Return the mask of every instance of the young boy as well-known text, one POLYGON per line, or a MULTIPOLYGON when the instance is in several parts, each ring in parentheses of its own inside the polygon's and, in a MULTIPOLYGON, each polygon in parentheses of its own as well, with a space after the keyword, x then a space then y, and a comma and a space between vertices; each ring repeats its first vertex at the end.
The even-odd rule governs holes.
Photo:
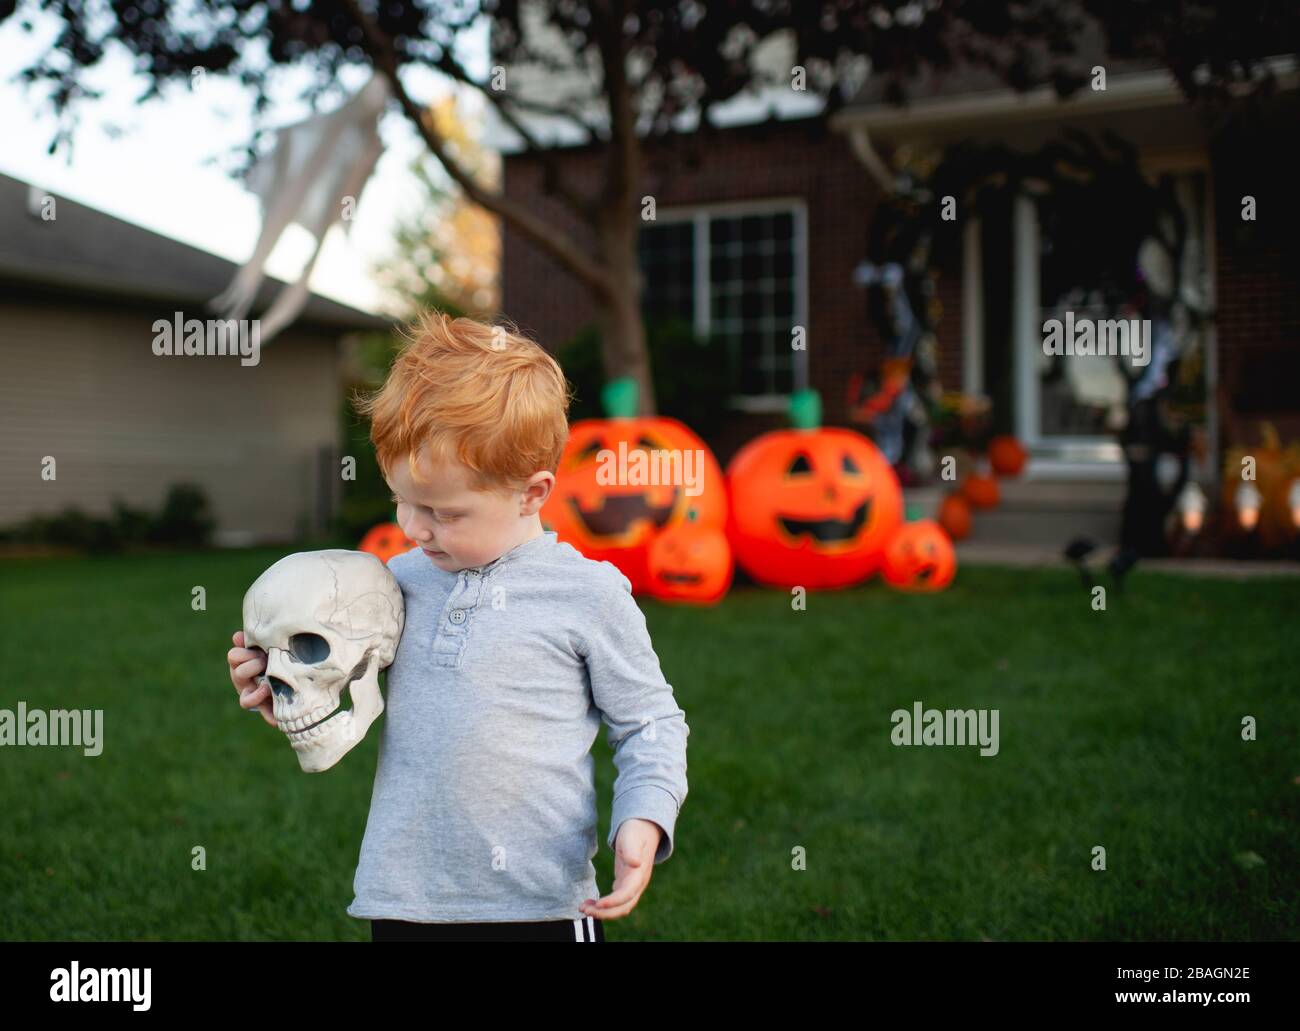
MULTIPOLYGON (((671 856, 676 818, 686 795, 687 723, 664 677, 627 578, 610 563, 591 561, 541 527, 539 511, 550 493, 567 434, 568 385, 558 364, 537 344, 503 328, 430 312, 397 360, 382 390, 362 403, 372 420, 371 434, 404 531, 418 546, 388 563, 405 596, 406 626, 388 678, 377 773, 348 914, 372 921, 373 940, 604 940, 602 922, 630 913, 647 886, 654 866, 671 856), (608 843, 615 850, 615 878, 611 893, 600 899, 591 860, 597 849, 592 743, 604 719, 617 770, 608 843)), ((276 725, 269 687, 260 680, 266 655, 243 647, 242 630, 227 657, 241 704, 276 725)))

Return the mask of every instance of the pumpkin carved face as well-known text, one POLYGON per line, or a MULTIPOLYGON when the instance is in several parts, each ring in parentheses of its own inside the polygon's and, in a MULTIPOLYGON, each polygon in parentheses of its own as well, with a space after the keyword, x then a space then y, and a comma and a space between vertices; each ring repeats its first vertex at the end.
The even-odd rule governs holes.
POLYGON ((397 523, 381 523, 371 528, 362 539, 358 549, 376 556, 386 563, 393 557, 404 553, 417 546, 415 542, 409 539, 397 523))
POLYGON ((648 589, 647 548, 658 534, 685 521, 690 510, 696 523, 720 529, 725 526, 726 494, 721 470, 708 447, 684 424, 667 417, 581 420, 573 425, 557 470, 555 487, 540 513, 542 521, 557 533, 556 537, 595 561, 607 560, 618 566, 638 593, 648 589), (687 494, 688 473, 698 478, 699 495, 687 494), (625 456, 624 475, 606 475, 618 471, 619 455, 625 456))
POLYGON ((728 592, 733 576, 733 565, 730 546, 722 529, 686 523, 669 529, 655 538, 649 549, 648 561, 651 595, 664 600, 715 604, 728 592))
POLYGON ((739 450, 728 467, 730 535, 738 563, 757 581, 773 586, 846 587, 869 577, 878 567, 883 546, 902 520, 902 495, 897 476, 874 444, 861 434, 842 428, 776 430, 760 436, 739 450))
POLYGON ((956 556, 951 540, 939 525, 932 520, 920 520, 902 525, 886 546, 882 568, 882 578, 894 588, 911 591, 937 591, 947 586, 954 577, 956 569, 956 556))

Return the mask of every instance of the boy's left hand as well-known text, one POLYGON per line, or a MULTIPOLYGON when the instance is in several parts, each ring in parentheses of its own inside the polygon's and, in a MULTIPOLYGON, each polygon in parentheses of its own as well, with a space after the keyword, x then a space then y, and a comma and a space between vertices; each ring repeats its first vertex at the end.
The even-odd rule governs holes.
POLYGON ((620 825, 615 840, 615 879, 610 893, 596 901, 588 899, 580 907, 582 913, 602 920, 617 919, 626 915, 635 907, 651 878, 656 853, 663 833, 655 822, 631 817, 620 825))

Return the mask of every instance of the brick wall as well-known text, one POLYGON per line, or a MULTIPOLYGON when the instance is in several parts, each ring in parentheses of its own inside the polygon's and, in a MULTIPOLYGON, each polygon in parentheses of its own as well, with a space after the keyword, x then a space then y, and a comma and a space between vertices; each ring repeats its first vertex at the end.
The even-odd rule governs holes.
POLYGON ((1228 444, 1253 444, 1259 441, 1259 423, 1271 420, 1285 441, 1300 440, 1300 242, 1293 236, 1252 245, 1238 242, 1232 225, 1220 228, 1216 245, 1218 318, 1217 322, 1220 392, 1224 407, 1224 435, 1228 444))

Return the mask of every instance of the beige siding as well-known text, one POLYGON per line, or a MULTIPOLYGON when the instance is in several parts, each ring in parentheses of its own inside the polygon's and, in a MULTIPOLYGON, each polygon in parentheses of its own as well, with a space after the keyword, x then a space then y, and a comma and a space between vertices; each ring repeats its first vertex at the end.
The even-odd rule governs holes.
POLYGON ((338 449, 339 331, 325 335, 293 327, 264 346, 258 366, 241 366, 239 357, 159 357, 152 353, 154 319, 170 318, 175 306, 156 309, 0 302, 0 523, 7 524, 34 514, 51 514, 72 503, 93 514, 108 514, 114 496, 133 506, 157 509, 172 483, 192 480, 207 490, 222 540, 285 540, 314 523, 319 503, 318 448, 338 449), (44 455, 57 459, 57 480, 40 479, 44 455))

